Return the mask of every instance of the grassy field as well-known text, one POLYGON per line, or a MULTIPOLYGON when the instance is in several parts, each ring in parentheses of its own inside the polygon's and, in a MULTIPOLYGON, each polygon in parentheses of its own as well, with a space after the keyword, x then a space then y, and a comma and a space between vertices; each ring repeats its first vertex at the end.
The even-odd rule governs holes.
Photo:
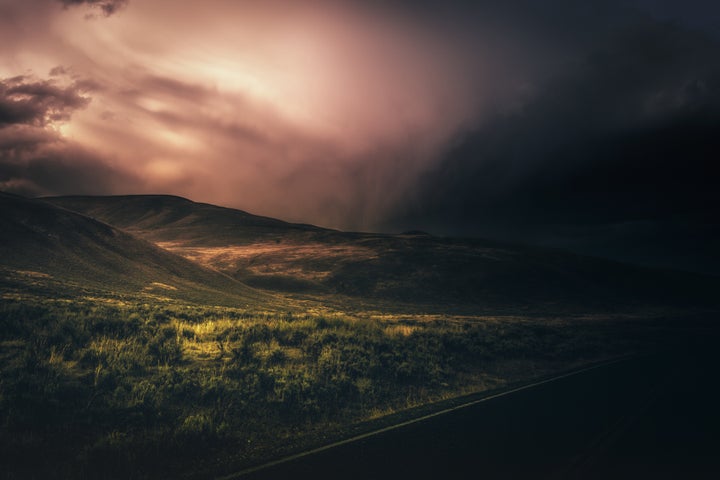
POLYGON ((306 312, 276 312, 183 304, 170 300, 156 301, 149 297, 94 297, 59 299, 6 295, 0 304, 0 453, 7 475, 50 477, 123 478, 176 477, 182 472, 214 472, 232 466, 241 466, 339 434, 348 425, 427 403, 635 350, 647 342, 626 333, 633 319, 601 318, 444 317, 440 316, 348 314, 310 309, 306 312))

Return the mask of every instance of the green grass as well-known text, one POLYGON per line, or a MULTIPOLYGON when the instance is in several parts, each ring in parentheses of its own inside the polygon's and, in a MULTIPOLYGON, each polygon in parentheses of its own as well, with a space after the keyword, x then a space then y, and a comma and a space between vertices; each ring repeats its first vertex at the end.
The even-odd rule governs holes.
POLYGON ((483 318, 372 317, 360 314, 271 312, 114 298, 59 300, 38 297, 2 300, 0 313, 0 456, 10 472, 62 477, 122 478, 173 477, 183 471, 223 468, 207 460, 231 456, 239 466, 306 444, 351 424, 438 400, 629 351, 636 343, 616 338, 617 330, 599 321, 568 322, 555 319, 483 318))

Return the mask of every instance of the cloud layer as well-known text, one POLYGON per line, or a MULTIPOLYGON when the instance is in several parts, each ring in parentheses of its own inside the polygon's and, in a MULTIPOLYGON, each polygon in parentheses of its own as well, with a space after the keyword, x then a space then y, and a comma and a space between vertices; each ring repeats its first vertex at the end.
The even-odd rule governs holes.
POLYGON ((93 7, 102 11, 104 15, 109 16, 115 13, 128 4, 128 0, 57 0, 66 7, 84 5, 93 7))
POLYGON ((93 82, 75 80, 62 82, 56 78, 64 73, 64 68, 56 67, 51 71, 53 79, 41 80, 28 76, 19 76, 0 80, 0 190, 15 192, 31 196, 64 193, 104 194, 114 192, 116 183, 125 184, 117 186, 125 187, 135 180, 130 173, 120 172, 108 165, 105 159, 63 136, 60 131, 62 125, 71 120, 73 113, 87 107, 91 100, 88 95, 93 82))
MULTIPOLYGON (((91 99, 83 95, 85 88, 77 82, 64 87, 51 80, 38 80, 25 76, 18 76, 12 78, 0 79, 0 126, 11 125, 29 125, 43 127, 47 125, 70 120, 72 112, 78 109, 86 107, 91 99)), ((56 74, 60 71, 54 70, 56 74)))

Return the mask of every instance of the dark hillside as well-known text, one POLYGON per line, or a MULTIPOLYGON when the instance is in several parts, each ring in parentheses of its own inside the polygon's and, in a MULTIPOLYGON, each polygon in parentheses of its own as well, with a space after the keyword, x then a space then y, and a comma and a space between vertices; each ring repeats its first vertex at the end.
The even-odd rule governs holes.
POLYGON ((259 302, 271 298, 224 275, 200 266, 100 221, 36 200, 0 193, 0 271, 3 275, 2 282, 9 287, 14 283, 25 283, 30 280, 39 287, 46 283, 48 288, 70 289, 94 289, 117 293, 136 293, 194 301, 239 305, 259 302))

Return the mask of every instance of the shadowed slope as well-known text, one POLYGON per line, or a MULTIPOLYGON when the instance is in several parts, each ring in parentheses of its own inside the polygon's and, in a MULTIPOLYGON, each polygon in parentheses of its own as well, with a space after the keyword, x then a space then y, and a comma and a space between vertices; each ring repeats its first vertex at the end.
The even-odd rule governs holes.
POLYGON ((715 304, 714 293, 720 289, 720 282, 717 278, 672 271, 647 269, 605 260, 557 251, 474 239, 449 239, 411 232, 401 235, 347 233, 254 216, 241 211, 195 203, 178 197, 156 196, 125 196, 121 197, 68 197, 50 198, 46 201, 82 212, 127 230, 198 263, 215 268, 252 285, 270 290, 309 294, 326 298, 330 295, 376 301, 412 304, 440 310, 453 306, 469 306, 473 308, 552 309, 612 309, 630 306, 715 304))
POLYGON ((143 238, 156 242, 169 241, 181 242, 185 245, 212 246, 219 246, 285 237, 289 233, 300 235, 329 231, 311 225, 293 224, 267 217, 253 215, 243 211, 201 203, 196 203, 181 197, 164 195, 137 195, 98 197, 86 196, 56 197, 43 199, 56 205, 99 219, 104 222, 130 232, 142 233, 143 238))
POLYGON ((0 193, 0 270, 5 286, 32 284, 37 288, 54 289, 58 292, 90 289, 110 292, 174 298, 192 301, 238 305, 245 305, 270 300, 269 296, 252 289, 222 274, 205 268, 97 220, 39 201, 0 193))

